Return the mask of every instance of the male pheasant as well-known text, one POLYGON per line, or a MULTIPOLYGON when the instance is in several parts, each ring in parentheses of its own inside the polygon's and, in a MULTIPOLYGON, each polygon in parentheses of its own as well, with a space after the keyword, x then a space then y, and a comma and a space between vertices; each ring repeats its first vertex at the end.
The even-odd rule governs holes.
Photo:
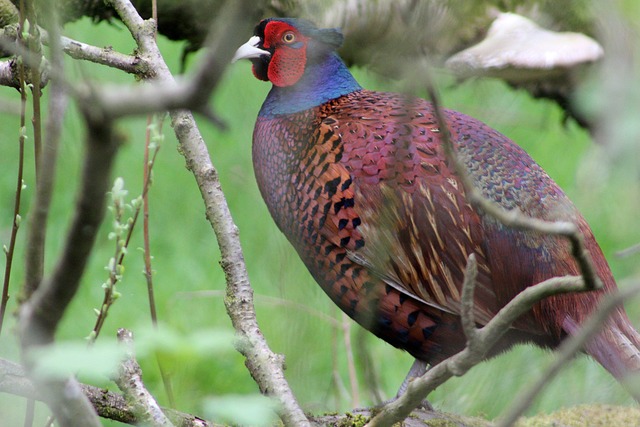
MULTIPOLYGON (((257 117, 253 139, 253 161, 259 189, 275 222, 295 248, 308 269, 329 297, 346 313, 377 336, 416 357, 418 367, 437 364, 466 346, 460 323, 461 286, 468 255, 475 254, 479 266, 475 299, 475 318, 479 325, 485 324, 520 291, 551 277, 580 274, 565 239, 509 228, 475 208, 466 200, 464 187, 445 156, 433 106, 427 101, 398 94, 364 90, 355 80, 336 52, 344 37, 337 29, 320 29, 307 20, 271 18, 258 23, 253 37, 237 51, 234 59, 251 59, 254 76, 274 84, 257 117)), ((456 111, 443 111, 457 155, 466 168, 475 186, 489 199, 510 210, 518 210, 531 217, 574 222, 579 227, 604 290, 546 298, 518 320, 495 348, 493 355, 517 343, 527 342, 552 348, 578 329, 605 293, 616 289, 614 278, 589 226, 557 184, 515 143, 479 121, 456 111)), ((617 378, 640 370, 640 336, 631 325, 622 307, 614 312, 603 331, 584 349, 617 378)))

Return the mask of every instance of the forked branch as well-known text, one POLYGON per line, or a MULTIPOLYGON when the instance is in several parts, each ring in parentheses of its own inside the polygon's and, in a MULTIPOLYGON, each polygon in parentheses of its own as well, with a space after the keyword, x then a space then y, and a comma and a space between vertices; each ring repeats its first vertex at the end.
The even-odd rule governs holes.
MULTIPOLYGON (((587 291, 601 287, 593 266, 583 243, 583 238, 576 225, 566 222, 551 222, 528 217, 516 210, 508 211, 484 197, 474 185, 464 166, 457 157, 436 89, 432 81, 427 77, 427 90, 430 96, 441 135, 445 153, 448 159, 454 166, 457 175, 464 185, 466 196, 470 203, 507 226, 545 234, 564 236, 571 242, 572 254, 580 268, 581 276, 569 276, 552 278, 530 287, 521 292, 495 315, 483 328, 477 330, 473 315, 474 306, 473 293, 477 271, 474 254, 469 255, 463 283, 461 321, 467 340, 467 345, 461 352, 436 365, 419 378, 410 383, 406 393, 384 407, 382 411, 370 420, 368 426, 386 426, 405 419, 431 391, 453 376, 461 376, 484 359, 491 349, 508 330, 516 319, 531 309, 533 305, 545 298, 563 293, 587 291)), ((582 347, 576 347, 576 352, 582 347)))
MULTIPOLYGON (((473 309, 464 308, 462 321, 468 341, 465 349, 428 370, 422 377, 416 379, 409 384, 406 393, 384 407, 382 411, 372 418, 367 425, 370 427, 387 426, 403 420, 417 407, 428 394, 453 376, 462 376, 470 369, 482 361, 490 350, 507 331, 512 323, 523 314, 530 310, 533 305, 546 297, 563 293, 585 291, 585 286, 580 276, 568 276, 549 279, 526 289, 520 293, 496 314, 492 320, 480 329, 476 329, 471 314, 473 309)), ((468 261, 465 276, 463 294, 465 298, 462 306, 469 306, 468 298, 472 298, 475 284, 475 258, 471 255, 468 261)))

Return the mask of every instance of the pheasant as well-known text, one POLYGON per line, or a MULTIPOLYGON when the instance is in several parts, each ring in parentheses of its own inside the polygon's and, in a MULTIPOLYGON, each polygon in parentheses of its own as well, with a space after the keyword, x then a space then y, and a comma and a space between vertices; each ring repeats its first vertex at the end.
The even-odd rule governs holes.
MULTIPOLYGON (((460 317, 461 288, 468 255, 475 254, 478 266, 474 313, 478 326, 484 325, 521 290, 552 277, 580 274, 568 244, 563 238, 508 228, 468 203, 462 182, 447 160, 432 103, 402 94, 368 91, 358 84, 336 52, 344 37, 337 29, 322 29, 303 19, 275 18, 261 20, 249 41, 238 49, 233 60, 250 59, 255 78, 273 83, 260 111, 254 128, 252 154, 257 183, 275 223, 293 245, 313 277, 339 308, 378 337, 410 354, 417 360, 405 381, 465 348, 460 317)), ((481 122, 456 111, 444 110, 444 116, 457 156, 482 195, 506 209, 519 211, 535 219, 570 221, 578 226, 604 289, 596 291, 546 298, 516 321, 489 356, 493 356, 517 343, 530 343, 551 349, 577 330, 605 294, 616 289, 614 278, 589 226, 562 190, 533 159, 514 142, 481 122)), ((611 315, 604 329, 583 349, 619 380, 629 372, 640 372, 640 337, 621 307, 611 315)))

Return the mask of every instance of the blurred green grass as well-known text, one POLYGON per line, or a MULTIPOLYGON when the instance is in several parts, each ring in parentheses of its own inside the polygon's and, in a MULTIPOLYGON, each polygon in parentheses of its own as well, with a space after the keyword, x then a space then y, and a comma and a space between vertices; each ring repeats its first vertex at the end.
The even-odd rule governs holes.
MULTIPOLYGON (((257 190, 251 164, 251 136, 255 116, 270 86, 253 78, 248 63, 231 66, 211 103, 230 128, 224 133, 200 118, 199 125, 217 168, 241 237, 248 270, 255 291, 258 320, 273 351, 286 355, 287 377, 302 406, 309 411, 339 411, 352 408, 353 400, 336 394, 332 378, 335 357, 338 375, 349 390, 344 340, 334 324, 343 318, 314 282, 286 240, 275 227, 257 190)), ((603 148, 594 146, 585 132, 572 123, 563 126, 561 113, 553 103, 531 100, 527 94, 510 90, 500 83, 488 81, 457 84, 444 78, 440 86, 445 106, 481 119, 522 145, 568 193, 589 221, 618 279, 638 274, 637 258, 616 258, 613 253, 640 241, 640 232, 635 224, 640 202, 637 180, 618 168, 620 162, 602 155, 603 148), (600 178, 595 187, 592 177, 600 178)), ((155 166, 153 184, 149 194, 151 209, 150 225, 156 299, 162 327, 183 335, 214 328, 232 331, 223 306, 224 277, 218 263, 220 257, 214 235, 205 218, 203 205, 195 182, 177 151, 175 138, 166 119, 165 138, 155 166)), ((445 383, 428 398, 438 409, 493 418, 503 411, 517 392, 536 378, 551 359, 550 353, 524 345, 473 369, 468 375, 445 383)), ((178 409, 201 414, 204 396, 258 392, 238 353, 182 354, 168 352, 161 357, 171 375, 178 409)), ((584 402, 632 403, 627 394, 598 364, 581 356, 559 375, 529 409, 532 414, 584 402)), ((66 231, 76 193, 83 150, 81 123, 72 107, 66 117, 47 241, 47 272, 51 271, 66 231)), ((57 335, 59 340, 81 340, 89 334, 95 320, 93 309, 103 301, 101 285, 107 276, 104 267, 114 252, 113 243, 107 239, 113 219, 108 213, 77 297, 71 304, 57 335)), ((137 228, 126 259, 124 281, 117 286, 122 296, 111 309, 99 340, 114 343, 116 328, 125 327, 137 331, 148 329, 149 314, 141 251, 141 227, 137 228)), ((8 244, 13 208, 17 154, 18 117, 1 116, 0 129, 4 137, 0 167, 0 243, 8 244)), ((139 194, 142 183, 142 159, 146 118, 131 118, 118 123, 118 130, 126 139, 119 153, 114 176, 122 176, 132 199, 139 194)), ((412 361, 410 357, 367 334, 365 341, 374 361, 386 398, 394 395, 412 361)), ((98 46, 111 45, 121 52, 131 52, 133 45, 125 29, 81 21, 65 28, 66 35, 98 46)), ((134 81, 130 76, 90 64, 67 60, 66 66, 71 79, 88 78, 97 85, 134 81)), ((153 354, 140 357, 146 384, 162 404, 168 404, 153 354)), ((8 415, 0 425, 21 424, 25 400, 5 395, 0 397, 0 413, 8 415)), ((26 229, 21 228, 12 279, 10 310, 16 310, 16 299, 23 275, 23 255, 26 229)), ((32 129, 28 125, 26 184, 22 214, 26 216, 33 192, 32 129)), ((0 339, 0 356, 18 360, 17 344, 11 329, 14 321, 10 317, 0 339)), ((161 47, 171 68, 177 71, 181 45, 161 39, 161 47)), ((361 69, 353 72, 366 88, 388 90, 390 85, 361 69)), ((360 405, 372 404, 361 369, 359 373, 360 405)), ((2 87, 0 93, 2 99, 18 100, 15 90, 2 87)), ((633 322, 640 327, 636 300, 628 308, 633 322)), ((116 389, 107 379, 100 386, 116 389)), ((352 335, 360 327, 352 325, 352 335)))

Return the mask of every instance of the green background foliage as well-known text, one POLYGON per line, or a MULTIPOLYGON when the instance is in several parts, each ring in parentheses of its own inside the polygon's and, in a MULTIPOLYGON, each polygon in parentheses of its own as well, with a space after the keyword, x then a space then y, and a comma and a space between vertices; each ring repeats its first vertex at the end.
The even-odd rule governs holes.
MULTIPOLYGON (((169 405, 156 364, 159 358, 171 376, 178 410, 200 414, 210 412, 205 405, 225 395, 250 395, 258 392, 238 353, 231 349, 232 327, 223 307, 224 277, 218 263, 220 255, 195 182, 176 149, 176 142, 167 120, 163 129, 166 136, 159 153, 149 194, 151 209, 150 223, 155 287, 161 334, 152 334, 143 268, 141 226, 137 227, 125 263, 124 279, 117 287, 122 296, 112 307, 98 343, 115 347, 115 331, 121 326, 135 332, 146 385, 163 405, 169 405)), ((286 355, 286 375, 303 407, 311 412, 338 411, 372 403, 359 350, 354 352, 360 400, 355 402, 349 382, 342 316, 317 286, 270 218, 253 178, 251 158, 251 139, 254 120, 270 86, 253 78, 248 62, 231 66, 211 102, 229 128, 222 132, 200 118, 200 126, 218 171, 240 234, 248 270, 255 291, 258 320, 273 351, 286 355)), ((513 91, 496 81, 457 83, 446 76, 437 76, 445 106, 475 116, 504 133, 525 148, 569 194, 590 223, 622 287, 639 274, 638 255, 621 259, 613 254, 640 241, 637 219, 640 203, 636 157, 631 159, 639 139, 627 146, 595 146, 587 133, 571 122, 563 124, 561 110, 549 102, 532 100, 526 93, 513 91)), ((524 345, 473 369, 467 376, 449 381, 428 398, 440 410, 496 418, 509 404, 516 393, 537 377, 551 359, 551 353, 524 345)), ((83 152, 83 127, 73 106, 66 115, 47 241, 47 273, 59 255, 76 196, 83 152)), ((556 378, 530 408, 530 414, 585 402, 632 404, 627 394, 598 364, 582 356, 556 378)), ((115 250, 108 236, 114 219, 108 213, 78 295, 68 310, 57 336, 59 341, 76 346, 90 333, 103 293, 100 285, 108 278, 104 267, 115 250)), ((9 244, 17 163, 18 117, 3 114, 0 118, 1 150, 0 169, 0 243, 9 244)), ((413 360, 406 354, 359 330, 359 326, 347 321, 354 347, 365 347, 370 354, 385 398, 393 396, 413 360)), ((123 120, 117 127, 124 139, 113 176, 123 176, 130 198, 138 197, 142 186, 142 163, 146 117, 123 120)), ((66 35, 98 46, 111 45, 118 51, 131 52, 134 46, 127 31, 117 26, 80 21, 65 28, 66 35)), ((22 225, 11 284, 10 312, 14 310, 23 276, 23 257, 28 213, 34 190, 32 130, 29 125, 22 225)), ((66 69, 70 80, 87 79, 97 86, 120 83, 133 84, 133 78, 117 71, 66 59, 66 69)), ((1 425, 21 425, 24 414, 25 400, 4 394, 0 398, 1 425)), ((11 315, 0 337, 0 358, 20 359, 11 315)), ((364 87, 381 90, 402 90, 401 82, 382 81, 361 69, 353 71, 364 87)), ((160 40, 168 64, 177 72, 181 45, 160 40)), ((108 378, 80 373, 80 379, 117 391, 108 378)), ((635 325, 640 326, 637 299, 626 306, 635 325)), ((18 101, 16 90, 2 87, 0 99, 18 101)), ((596 103, 598 92, 597 86, 583 97, 596 103)), ((638 129, 630 129, 630 139, 638 129)), ((46 414, 40 405, 39 416, 46 414)))

